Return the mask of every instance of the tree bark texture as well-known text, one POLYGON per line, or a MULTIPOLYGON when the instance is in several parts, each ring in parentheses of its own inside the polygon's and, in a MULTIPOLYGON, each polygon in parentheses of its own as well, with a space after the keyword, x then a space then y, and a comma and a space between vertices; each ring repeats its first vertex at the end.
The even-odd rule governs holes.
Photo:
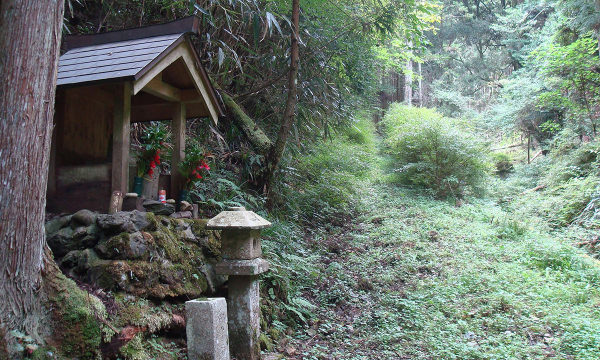
POLYGON ((275 170, 278 166, 284 152, 287 141, 293 121, 295 117, 295 112, 297 100, 297 85, 299 54, 299 44, 298 40, 299 32, 299 0, 292 0, 292 23, 291 46, 291 56, 288 77, 288 93, 284 112, 281 124, 276 141, 267 158, 267 164, 266 175, 264 179, 264 183, 266 190, 268 199, 275 170))
POLYGON ((271 141, 268 137, 262 130, 244 111, 230 96, 223 92, 222 91, 222 96, 224 103, 231 114, 231 118, 234 124, 240 128, 257 152, 266 156, 273 145, 271 141))
MULTIPOLYGON (((44 220, 45 216, 46 191, 53 119, 58 59, 63 18, 64 0, 1 0, 0 5, 0 203, 0 328, 5 334, 14 329, 27 332, 35 338, 40 339, 38 331, 44 330, 39 322, 41 311, 41 275, 45 242, 44 220)), ((7 341, 6 337, 0 341, 7 341)))
POLYGON ((423 107, 423 91, 422 72, 422 65, 420 61, 418 64, 419 77, 418 81, 419 95, 419 107, 423 107))
POLYGON ((404 99, 406 103, 406 104, 411 105, 412 103, 412 71, 413 69, 412 64, 412 60, 408 59, 406 65, 405 82, 404 99))

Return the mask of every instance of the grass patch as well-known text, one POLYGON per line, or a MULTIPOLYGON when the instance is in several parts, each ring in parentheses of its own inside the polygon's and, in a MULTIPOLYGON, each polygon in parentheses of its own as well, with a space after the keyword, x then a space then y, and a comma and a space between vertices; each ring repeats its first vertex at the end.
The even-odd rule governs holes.
MULTIPOLYGON (((271 311, 274 328, 279 327, 294 317, 292 338, 282 337, 276 346, 287 359, 314 359, 327 358, 350 359, 396 358, 439 359, 596 359, 600 346, 600 269, 597 261, 587 257, 584 251, 573 247, 567 233, 555 233, 544 216, 526 216, 515 208, 520 201, 505 202, 492 198, 467 198, 460 203, 437 200, 418 189, 400 187, 387 183, 388 176, 384 172, 385 157, 376 153, 377 141, 368 147, 353 143, 365 152, 362 156, 373 159, 368 174, 353 170, 345 163, 324 161, 342 144, 346 144, 352 135, 326 146, 303 161, 328 167, 314 178, 332 184, 331 176, 351 172, 353 192, 355 215, 341 226, 323 227, 314 226, 304 227, 295 222, 278 222, 267 234, 266 251, 274 260, 276 270, 265 280, 266 296, 276 298, 283 292, 296 311, 271 311), (290 298, 303 298, 301 302, 293 302, 290 298), (328 172, 336 166, 340 173, 328 172)), ((499 183, 518 195, 534 180, 523 177, 517 182, 510 178, 499 183)))

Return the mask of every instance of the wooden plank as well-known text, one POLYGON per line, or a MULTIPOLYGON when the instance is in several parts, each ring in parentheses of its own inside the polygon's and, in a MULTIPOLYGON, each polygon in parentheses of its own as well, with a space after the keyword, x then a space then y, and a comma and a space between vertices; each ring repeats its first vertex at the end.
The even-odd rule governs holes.
POLYGON ((183 58, 186 63, 188 67, 188 71, 190 75, 194 80, 194 84, 204 100, 206 105, 215 124, 218 124, 218 120, 219 116, 217 111, 218 105, 214 103, 209 95, 208 87, 212 86, 209 84, 204 84, 199 74, 192 54, 188 44, 183 44, 189 51, 184 53, 183 58))
POLYGON ((162 81, 160 73, 156 78, 152 79, 142 90, 153 95, 165 100, 170 101, 174 101, 178 102, 181 101, 181 97, 180 90, 162 81))
POLYGON ((129 148, 130 127, 131 115, 131 100, 132 86, 130 82, 126 82, 115 93, 114 121, 113 128, 112 164, 111 183, 111 192, 119 191, 123 194, 128 192, 129 148))
POLYGON ((110 162, 110 148, 112 132, 112 125, 114 121, 114 86, 110 93, 99 86, 86 86, 83 87, 64 89, 65 99, 64 114, 61 118, 61 128, 57 135, 63 139, 61 148, 57 148, 57 158, 59 166, 74 165, 79 165, 87 163, 110 162))
POLYGON ((203 100, 200 93, 194 88, 195 89, 184 89, 180 90, 181 101, 188 103, 200 102, 203 101, 203 100))
MULTIPOLYGON (((132 105, 132 122, 164 121, 172 119, 172 103, 163 103, 161 104, 148 104, 132 105)), ((190 102, 186 103, 186 117, 189 119, 196 118, 209 117, 210 113, 206 108, 204 101, 199 102, 190 102)))
POLYGON ((173 112, 171 103, 167 103, 165 104, 158 104, 138 105, 132 106, 132 122, 140 122, 155 121, 172 120, 172 112, 173 112))
POLYGON ((178 59, 181 58, 186 50, 181 47, 181 43, 174 43, 172 48, 168 48, 155 59, 147 65, 136 74, 136 80, 133 86, 133 95, 137 94, 142 88, 159 74, 166 68, 178 59))
POLYGON ((209 96, 209 100, 206 102, 212 102, 216 108, 218 116, 223 116, 225 115, 223 107, 222 107, 220 98, 217 95, 217 93, 206 71, 203 66, 199 56, 194 47, 190 42, 189 37, 185 37, 185 41, 192 50, 191 52, 195 60, 195 64, 196 64, 199 71, 200 76, 207 89, 209 96))
POLYGON ((167 67, 180 58, 185 62, 188 74, 194 81, 194 85, 196 89, 201 95, 206 105, 215 124, 218 123, 218 104, 215 103, 213 98, 209 94, 209 88, 213 86, 209 83, 205 84, 200 75, 191 46, 185 41, 183 41, 170 51, 166 50, 165 54, 162 58, 158 58, 144 68, 136 75, 137 79, 134 84, 134 94, 136 94, 150 81, 167 67))
POLYGON ((183 180, 181 175, 179 172, 179 163, 184 159, 185 153, 185 141, 186 119, 186 107, 184 103, 175 103, 173 106, 173 114, 171 127, 173 136, 174 145, 172 154, 171 189, 172 192, 171 196, 177 200, 180 192, 183 188, 183 180))
MULTIPOLYGON (((111 163, 100 163, 98 164, 88 164, 72 166, 62 166, 58 168, 57 177, 57 185, 60 187, 67 187, 79 184, 85 184, 97 182, 109 182, 111 179, 111 163)), ((107 202, 105 198, 103 202, 107 202)))

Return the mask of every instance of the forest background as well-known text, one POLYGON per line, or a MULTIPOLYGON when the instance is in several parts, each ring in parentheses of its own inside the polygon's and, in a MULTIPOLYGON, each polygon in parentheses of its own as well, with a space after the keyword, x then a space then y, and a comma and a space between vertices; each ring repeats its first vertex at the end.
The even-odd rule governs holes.
MULTIPOLYGON (((114 1, 65 0, 63 34, 95 33, 160 23, 195 13, 202 18, 201 32, 195 43, 229 113, 217 127, 202 118, 188 124, 188 135, 213 155, 212 174, 191 192, 192 200, 201 204, 206 217, 233 205, 247 206, 274 221, 274 228, 266 232, 265 251, 274 268, 263 280, 263 349, 300 357, 299 346, 318 359, 320 348, 310 341, 348 330, 323 320, 322 307, 335 312, 352 290, 372 292, 376 280, 361 276, 338 282, 346 269, 328 259, 353 248, 340 244, 354 218, 368 213, 372 224, 384 222, 365 202, 365 183, 400 185, 430 207, 448 209, 487 200, 480 212, 498 207, 504 216, 489 215, 495 239, 521 239, 530 230, 516 218, 540 219, 544 231, 598 258, 597 209, 600 193, 598 129, 600 70, 599 64, 600 8, 591 0, 524 1, 306 0, 300 1, 298 32, 294 34, 293 2, 280 0, 114 1), (293 78, 294 38, 298 44, 297 80, 293 78), (409 157, 417 148, 433 157, 409 157), (431 160, 444 153, 442 163, 431 160)), ((580 270, 573 254, 563 248, 547 250, 538 262, 541 270, 568 269, 596 279, 596 273, 580 270)), ((561 350, 566 355, 591 353, 599 341, 591 330, 588 337, 578 337, 561 350)), ((139 340, 140 354, 150 351, 177 356, 179 350, 156 342, 145 348, 139 340)), ((385 328, 387 321, 374 315, 364 324, 385 328)), ((428 348, 431 354, 443 356, 442 338, 428 348)), ((133 142, 144 132, 145 126, 136 127, 133 142)), ((397 268, 421 267, 409 262, 397 268)), ((401 308, 410 310, 408 301, 402 300, 401 308)))

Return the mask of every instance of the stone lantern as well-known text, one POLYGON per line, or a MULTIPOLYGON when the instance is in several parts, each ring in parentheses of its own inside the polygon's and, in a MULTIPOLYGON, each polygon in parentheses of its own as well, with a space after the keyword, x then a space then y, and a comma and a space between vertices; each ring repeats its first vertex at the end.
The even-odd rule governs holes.
POLYGON ((247 211, 244 207, 235 207, 223 212, 208 221, 206 228, 212 230, 222 230, 221 234, 223 261, 216 265, 216 274, 229 275, 227 309, 231 356, 241 360, 260 360, 260 346, 259 342, 260 328, 260 304, 258 275, 268 271, 268 262, 261 258, 262 254, 260 236, 261 229, 270 227, 271 223, 251 211, 247 211))

